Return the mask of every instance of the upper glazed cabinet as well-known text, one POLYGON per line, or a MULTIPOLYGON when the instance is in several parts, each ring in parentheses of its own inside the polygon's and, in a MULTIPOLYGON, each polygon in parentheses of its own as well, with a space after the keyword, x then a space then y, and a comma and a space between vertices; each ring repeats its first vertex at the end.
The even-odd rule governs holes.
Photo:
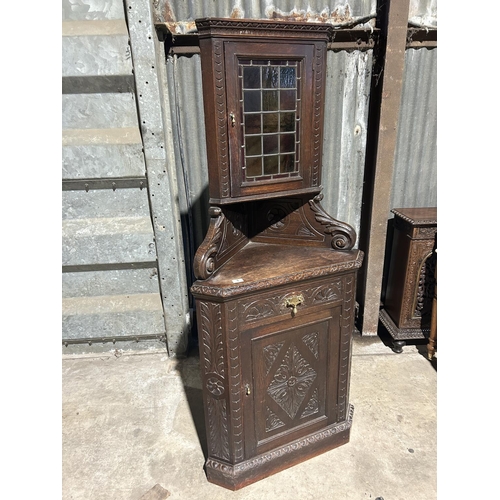
POLYGON ((219 205, 233 202, 299 194, 317 193, 321 192, 321 155, 326 48, 330 27, 312 23, 277 24, 270 21, 235 23, 230 20, 209 18, 197 20, 201 53, 211 53, 211 58, 202 58, 202 72, 214 84, 204 86, 204 105, 210 178, 214 180, 210 184, 210 203, 219 205))

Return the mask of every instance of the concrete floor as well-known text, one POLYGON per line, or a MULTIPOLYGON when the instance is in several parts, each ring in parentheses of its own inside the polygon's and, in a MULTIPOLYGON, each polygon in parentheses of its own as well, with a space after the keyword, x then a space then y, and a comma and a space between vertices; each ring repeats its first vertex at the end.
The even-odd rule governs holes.
POLYGON ((189 500, 229 499, 344 500, 434 500, 437 495, 436 391, 437 371, 436 361, 430 363, 425 356, 425 346, 407 346, 402 354, 395 354, 377 338, 358 338, 354 339, 350 395, 350 401, 355 407, 350 443, 235 492, 208 483, 203 470, 206 450, 198 356, 194 354, 182 360, 171 360, 163 353, 126 355, 119 352, 89 357, 64 357, 63 362, 63 451, 63 500, 161 500, 165 498, 189 500))

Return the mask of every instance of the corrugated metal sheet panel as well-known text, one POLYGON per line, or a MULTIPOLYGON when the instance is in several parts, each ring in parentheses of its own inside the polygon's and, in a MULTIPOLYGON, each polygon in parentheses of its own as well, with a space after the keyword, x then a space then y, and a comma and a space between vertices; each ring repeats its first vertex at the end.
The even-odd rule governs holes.
MULTIPOLYGON (((115 338, 146 335, 160 337, 166 333, 158 276, 155 238, 149 206, 147 190, 138 188, 85 190, 83 179, 123 178, 132 176, 145 179, 145 166, 135 95, 124 83, 133 78, 129 39, 122 0, 105 1, 89 0, 86 4, 63 1, 63 94, 62 98, 63 156, 63 181, 73 180, 72 185, 65 184, 62 199, 62 262, 63 266, 62 289, 62 340, 78 341, 106 337, 115 338)), ((95 347, 68 343, 63 353, 95 351, 95 347)), ((122 347, 108 343, 107 350, 122 347)), ((140 347, 133 344, 128 348, 146 348, 142 342, 140 347)))
POLYGON ((433 27, 433 28, 437 27, 437 0, 410 0, 409 20, 410 22, 420 26, 433 27))
POLYGON ((200 55, 194 55, 190 57, 182 57, 172 56, 167 59, 167 72, 168 90, 170 98, 178 182, 180 186, 180 203, 185 234, 192 227, 189 245, 192 258, 194 252, 202 242, 208 227, 208 168, 207 159, 200 55))
POLYGON ((201 2, 196 0, 159 0, 156 17, 156 22, 165 22, 172 32, 181 34, 190 32, 196 29, 194 22, 196 18, 211 17, 236 18, 267 19, 292 16, 300 20, 328 22, 335 24, 347 22, 374 14, 376 10, 376 0, 339 0, 327 2, 323 0, 310 0, 306 2, 298 2, 294 0, 222 0, 201 2))
POLYGON ((391 199, 391 207, 420 207, 437 206, 437 49, 408 49, 406 52, 405 67, 396 151, 391 199))
POLYGON ((328 52, 327 61, 327 77, 325 107, 325 124, 323 146, 323 159, 322 182, 324 189, 323 207, 332 216, 353 226, 359 235, 366 144, 369 96, 373 54, 371 50, 366 52, 357 51, 351 52, 328 52))

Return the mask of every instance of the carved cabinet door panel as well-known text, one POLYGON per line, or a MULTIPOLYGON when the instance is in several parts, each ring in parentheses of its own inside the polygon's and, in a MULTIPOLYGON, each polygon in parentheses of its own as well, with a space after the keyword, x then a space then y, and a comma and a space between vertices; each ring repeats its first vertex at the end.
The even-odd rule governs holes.
POLYGON ((340 318, 341 305, 317 313, 299 316, 268 326, 242 332, 242 369, 244 385, 245 428, 246 456, 254 456, 295 440, 337 421, 339 388, 340 318))

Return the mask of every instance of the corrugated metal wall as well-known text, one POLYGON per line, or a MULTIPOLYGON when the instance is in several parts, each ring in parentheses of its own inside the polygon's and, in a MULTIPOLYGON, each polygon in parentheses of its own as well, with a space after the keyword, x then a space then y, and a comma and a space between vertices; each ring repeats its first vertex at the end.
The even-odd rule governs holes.
MULTIPOLYGON (((79 3, 63 0, 63 179, 67 182, 63 197, 63 265, 64 301, 63 338, 114 335, 133 335, 137 332, 166 334, 175 354, 185 350, 189 329, 188 288, 192 280, 191 261, 208 228, 208 183, 200 59, 199 55, 167 55, 155 35, 154 23, 165 23, 172 33, 186 33, 194 30, 194 19, 205 16, 263 18, 282 16, 324 20, 338 25, 357 19, 369 28, 376 11, 376 0, 317 2, 230 0, 207 2, 172 0, 113 0, 106 2, 92 0, 79 3), (82 179, 130 178, 147 180, 147 189, 132 187, 85 190, 70 182, 82 179), (127 307, 136 300, 133 316, 127 307)), ((372 50, 328 51, 323 167, 324 207, 331 215, 352 224, 358 233, 360 228, 369 97, 373 55, 372 50)), ((436 205, 436 49, 408 49, 396 152, 391 207, 436 205)), ((431 27, 436 25, 436 2, 432 0, 412 0, 409 22, 431 27)))
POLYGON ((404 75, 395 160, 391 198, 391 208, 437 206, 437 49, 410 49, 406 50, 404 75))
POLYGON ((293 16, 299 18, 312 20, 316 19, 325 22, 330 22, 335 25, 376 14, 376 0, 353 0, 349 1, 341 0, 334 1, 314 0, 305 1, 287 0, 219 0, 215 1, 179 0, 157 0, 156 15, 157 22, 166 23, 172 33, 184 34, 195 30, 194 19, 208 17, 267 19, 277 17, 293 16))
MULTIPOLYGON (((170 271, 164 261, 167 254, 165 243, 159 258, 156 244, 167 232, 160 228, 174 228, 175 209, 156 217, 151 213, 153 190, 150 184, 157 180, 148 142, 143 139, 144 129, 140 127, 134 68, 137 75, 138 57, 133 60, 123 0, 74 2, 63 0, 62 86, 63 170, 62 218, 63 312, 62 323, 63 353, 78 353, 116 348, 127 349, 165 348, 167 336, 171 353, 184 352, 186 344, 186 308, 179 297, 187 296, 185 279, 180 281, 178 264, 172 270, 173 279, 169 279, 169 296, 175 295, 175 306, 165 304, 161 280, 167 280, 170 271)), ((152 18, 149 11, 145 24, 153 33, 152 18)), ((176 260, 181 251, 173 244, 176 260)), ((159 135, 163 135, 162 119, 159 135)), ((160 99, 156 95, 156 102, 158 108, 160 99)))

